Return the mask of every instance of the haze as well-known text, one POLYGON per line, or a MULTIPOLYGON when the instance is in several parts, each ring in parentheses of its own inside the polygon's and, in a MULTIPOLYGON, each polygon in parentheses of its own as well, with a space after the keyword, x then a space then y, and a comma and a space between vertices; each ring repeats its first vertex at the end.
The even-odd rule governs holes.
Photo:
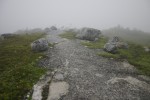
POLYGON ((116 26, 116 25, 120 25, 124 27, 135 28, 148 32, 150 32, 150 1, 148 0, 0 0, 0 33, 13 32, 19 29, 34 28, 40 27, 41 28, 49 27, 53 25, 59 27, 63 26, 68 27, 78 27, 76 28, 85 27, 91 27, 100 29, 104 29, 116 26))

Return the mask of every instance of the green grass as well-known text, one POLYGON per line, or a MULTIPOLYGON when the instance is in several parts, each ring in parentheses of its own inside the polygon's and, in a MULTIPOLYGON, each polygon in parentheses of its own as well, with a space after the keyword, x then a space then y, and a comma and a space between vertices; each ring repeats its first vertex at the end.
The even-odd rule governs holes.
POLYGON ((135 65, 136 68, 140 70, 139 71, 142 73, 140 74, 144 74, 150 76, 150 59, 149 61, 150 56, 150 52, 145 52, 142 46, 134 44, 131 44, 130 42, 129 47, 128 49, 120 49, 117 54, 113 54, 106 52, 98 53, 99 56, 101 56, 109 58, 122 59, 126 59, 128 60, 130 64, 135 65))
POLYGON ((108 58, 113 58, 118 59, 118 55, 113 54, 106 52, 101 52, 97 54, 100 56, 102 56, 108 58))
POLYGON ((92 41, 87 41, 81 42, 81 44, 87 46, 88 48, 95 49, 100 49, 104 47, 104 45, 107 41, 108 40, 104 37, 101 37, 100 39, 94 42, 92 41))
POLYGON ((39 33, 36 34, 26 35, 17 35, 11 38, 5 39, 7 40, 0 41, 0 100, 21 100, 26 93, 30 90, 32 89, 33 84, 37 82, 40 76, 45 73, 46 69, 45 69, 38 67, 36 62, 44 55, 42 53, 38 53, 32 52, 30 47, 30 43, 39 38, 43 36, 43 34, 39 33))
POLYGON ((75 33, 70 31, 67 31, 59 35, 60 37, 70 39, 75 39, 75 35, 77 35, 75 33))

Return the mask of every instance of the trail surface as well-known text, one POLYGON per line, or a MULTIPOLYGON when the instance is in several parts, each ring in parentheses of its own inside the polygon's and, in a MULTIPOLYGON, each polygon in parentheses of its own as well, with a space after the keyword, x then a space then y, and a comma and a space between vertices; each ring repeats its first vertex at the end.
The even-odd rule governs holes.
POLYGON ((97 52, 101 52, 103 50, 97 49, 91 49, 87 48, 80 44, 81 40, 72 40, 64 39, 59 37, 58 34, 63 33, 60 31, 58 31, 54 33, 50 33, 50 35, 47 35, 47 39, 52 43, 57 43, 54 48, 50 49, 47 54, 48 58, 43 64, 44 64, 50 68, 51 68, 55 69, 55 73, 52 78, 49 87, 48 100, 149 100, 150 98, 150 79, 144 76, 139 74, 135 68, 127 62, 122 62, 116 61, 112 59, 109 59, 102 57, 96 55, 97 52))

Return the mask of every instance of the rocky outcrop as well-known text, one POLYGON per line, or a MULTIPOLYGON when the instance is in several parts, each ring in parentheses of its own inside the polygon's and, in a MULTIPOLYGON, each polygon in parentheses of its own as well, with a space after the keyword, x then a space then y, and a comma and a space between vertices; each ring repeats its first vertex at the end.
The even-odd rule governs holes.
POLYGON ((100 37, 101 31, 97 29, 91 28, 82 28, 78 34, 77 33, 76 38, 82 39, 85 40, 94 41, 98 39, 100 37))
POLYGON ((48 41, 44 38, 40 38, 42 39, 39 39, 35 41, 32 43, 31 44, 31 49, 34 51, 39 52, 44 51, 48 49, 48 41))
POLYGON ((128 44, 124 42, 122 42, 118 37, 114 37, 108 41, 104 46, 104 50, 111 53, 116 53, 118 49, 127 49, 128 48, 128 44))

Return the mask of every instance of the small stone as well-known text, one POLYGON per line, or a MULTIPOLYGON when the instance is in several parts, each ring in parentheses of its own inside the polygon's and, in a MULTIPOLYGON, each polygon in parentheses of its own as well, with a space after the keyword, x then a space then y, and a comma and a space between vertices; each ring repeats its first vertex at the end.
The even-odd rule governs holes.
POLYGON ((98 73, 94 74, 98 77, 103 77, 103 75, 98 73))
POLYGON ((29 98, 31 96, 29 94, 25 97, 29 98))
POLYGON ((55 79, 60 81, 64 80, 64 76, 61 74, 59 73, 54 76, 55 79))

